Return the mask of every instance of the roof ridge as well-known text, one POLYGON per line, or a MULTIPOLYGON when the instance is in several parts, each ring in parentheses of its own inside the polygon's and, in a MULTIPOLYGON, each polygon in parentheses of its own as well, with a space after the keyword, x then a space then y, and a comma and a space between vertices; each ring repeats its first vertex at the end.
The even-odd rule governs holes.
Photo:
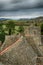
POLYGON ((8 52, 6 51, 12 47, 12 46, 21 41, 22 37, 20 37, 17 41, 5 49, 0 52, 0 55, 2 55, 6 52, 8 52))

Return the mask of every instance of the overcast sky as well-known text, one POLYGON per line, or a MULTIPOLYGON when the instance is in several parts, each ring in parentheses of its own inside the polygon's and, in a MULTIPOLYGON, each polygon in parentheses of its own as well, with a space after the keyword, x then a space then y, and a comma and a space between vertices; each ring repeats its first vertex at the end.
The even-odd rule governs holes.
POLYGON ((33 18, 39 16, 43 16, 43 0, 0 0, 0 17, 2 17, 15 18, 15 19, 18 18, 16 19, 21 18, 33 18))

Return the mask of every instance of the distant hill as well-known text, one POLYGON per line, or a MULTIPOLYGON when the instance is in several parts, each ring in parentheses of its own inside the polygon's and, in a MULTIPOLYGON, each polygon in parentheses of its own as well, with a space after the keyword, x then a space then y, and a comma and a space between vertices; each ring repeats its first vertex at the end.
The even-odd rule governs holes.
POLYGON ((12 19, 4 18, 0 18, 0 22, 1 21, 11 20, 12 19))
POLYGON ((11 20, 12 19, 4 18, 0 18, 0 23, 7 23, 7 20, 11 20))
POLYGON ((42 22, 43 22, 43 17, 37 17, 35 18, 30 18, 32 19, 27 18, 23 18, 18 20, 18 21, 27 22, 39 22, 37 23, 42 22))
POLYGON ((5 18, 0 18, 1 22, 3 20, 8 20, 5 18))
POLYGON ((19 22, 21 20, 22 21, 29 20, 29 18, 21 18, 20 20, 19 18, 19 22))
MULTIPOLYGON (((43 16, 39 16, 41 17, 31 18, 32 19, 26 18, 22 18, 18 20, 16 20, 14 21, 21 22, 26 22, 24 21, 29 22, 33 22, 31 21, 36 22, 42 22, 43 20, 43 16)), ((7 18, 0 18, 0 22, 3 21, 1 22, 8 20, 13 20, 15 19, 7 18)))

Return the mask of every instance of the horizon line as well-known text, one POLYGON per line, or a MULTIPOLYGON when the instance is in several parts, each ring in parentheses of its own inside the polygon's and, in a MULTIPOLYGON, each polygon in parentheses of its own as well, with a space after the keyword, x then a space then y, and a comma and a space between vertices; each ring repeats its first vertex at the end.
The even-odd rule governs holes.
POLYGON ((24 19, 22 18, 26 19, 24 18, 29 19, 33 18, 31 19, 39 17, 43 17, 43 15, 41 16, 20 16, 22 17, 18 16, 0 16, 0 18, 6 18, 4 19, 8 18, 6 19, 12 19, 17 20, 15 19, 19 20, 17 19, 24 19))

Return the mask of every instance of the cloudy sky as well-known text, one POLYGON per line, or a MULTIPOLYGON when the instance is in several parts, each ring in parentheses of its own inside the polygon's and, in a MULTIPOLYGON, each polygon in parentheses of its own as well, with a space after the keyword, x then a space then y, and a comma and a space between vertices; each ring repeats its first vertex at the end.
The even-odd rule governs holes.
POLYGON ((39 16, 43 16, 43 0, 0 0, 0 17, 11 18, 19 19, 20 18, 33 18, 39 16))

